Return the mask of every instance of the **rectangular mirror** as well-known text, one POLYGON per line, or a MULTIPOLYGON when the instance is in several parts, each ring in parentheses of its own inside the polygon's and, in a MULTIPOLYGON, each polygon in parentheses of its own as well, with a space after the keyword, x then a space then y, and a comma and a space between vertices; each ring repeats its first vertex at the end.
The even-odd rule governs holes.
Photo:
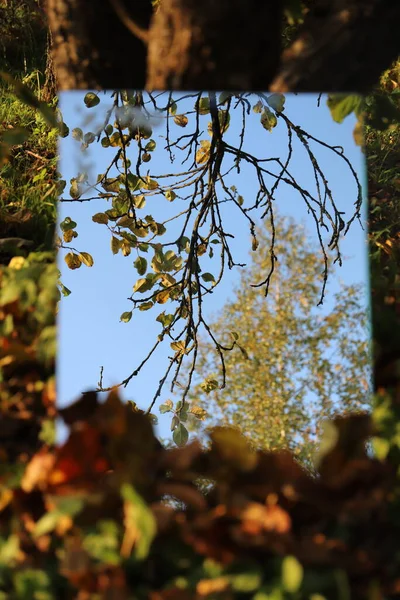
POLYGON ((366 179, 359 127, 353 114, 346 117, 346 108, 324 96, 241 93, 150 93, 124 92, 63 92, 59 107, 70 132, 61 140, 61 175, 66 184, 60 200, 58 239, 62 297, 58 321, 59 348, 57 370, 59 407, 72 403, 84 390, 119 388, 123 397, 155 415, 159 437, 181 446, 214 423, 239 427, 257 447, 267 449, 290 448, 310 468, 324 418, 369 409, 371 393, 369 290, 365 199, 361 188, 366 179))

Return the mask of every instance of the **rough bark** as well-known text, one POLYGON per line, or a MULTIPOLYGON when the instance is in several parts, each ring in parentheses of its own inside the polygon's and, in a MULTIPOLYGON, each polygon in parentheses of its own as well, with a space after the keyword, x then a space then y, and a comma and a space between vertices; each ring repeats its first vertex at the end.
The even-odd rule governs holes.
POLYGON ((367 92, 377 83, 381 74, 400 54, 400 0, 319 0, 306 19, 303 27, 294 43, 283 53, 280 71, 270 88, 274 91, 327 92, 334 91, 350 91, 367 92))
MULTIPOLYGON (((59 90, 84 89, 113 89, 124 88, 143 89, 146 79, 146 61, 147 49, 145 43, 131 33, 118 15, 111 0, 47 0, 46 8, 53 41, 53 57, 59 90)), ((135 13, 133 17, 140 27, 148 28, 152 12, 151 0, 134 0, 135 13)))
POLYGON ((258 0, 162 0, 159 9, 151 20, 151 0, 95 0, 47 0, 49 21, 54 41, 53 55, 60 89, 110 88, 157 89, 201 89, 297 91, 367 91, 378 81, 380 75, 400 53, 399 35, 400 5, 399 0, 315 0, 314 7, 306 17, 297 39, 283 54, 280 67, 281 3, 258 0), (140 37, 133 35, 136 26, 140 37), (122 15, 116 8, 123 7, 122 15))
POLYGON ((161 8, 155 15, 150 29, 148 63, 147 89, 164 89, 257 90, 266 89, 277 71, 281 49, 281 33, 282 11, 280 2, 267 2, 263 0, 191 0, 162 0, 161 8))

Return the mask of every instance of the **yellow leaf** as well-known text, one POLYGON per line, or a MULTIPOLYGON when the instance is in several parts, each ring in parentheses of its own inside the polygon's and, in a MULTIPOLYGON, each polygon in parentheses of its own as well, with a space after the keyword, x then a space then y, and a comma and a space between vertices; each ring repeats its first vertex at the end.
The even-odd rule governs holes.
POLYGON ((79 257, 83 263, 84 264, 89 267, 92 267, 94 263, 94 259, 93 258, 89 253, 85 252, 81 252, 79 255, 79 257))
POLYGON ((119 250, 122 246, 122 240, 119 239, 114 236, 112 236, 111 243, 111 248, 112 252, 114 255, 117 254, 119 250))
POLYGON ((64 258, 65 261, 68 267, 73 270, 81 267, 82 263, 82 261, 79 255, 75 254, 76 253, 69 252, 64 258))

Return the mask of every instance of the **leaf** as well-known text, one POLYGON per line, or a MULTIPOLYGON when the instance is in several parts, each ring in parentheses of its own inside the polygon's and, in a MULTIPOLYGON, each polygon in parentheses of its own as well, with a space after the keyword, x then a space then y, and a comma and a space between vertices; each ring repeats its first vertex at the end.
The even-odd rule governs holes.
POLYGON ((297 559, 293 556, 287 556, 283 559, 282 566, 282 583, 286 591, 293 593, 297 592, 302 584, 303 578, 303 568, 297 559))
POLYGON ((200 164, 206 163, 209 157, 210 152, 211 142, 208 140, 201 140, 200 143, 200 148, 197 150, 196 155, 196 161, 199 165, 200 164))
POLYGON ((173 409, 173 402, 169 399, 159 406, 159 410, 161 414, 163 414, 169 412, 173 409))
POLYGON ((161 323, 165 328, 171 325, 172 321, 173 323, 174 315, 172 314, 165 314, 165 311, 163 311, 156 319, 156 321, 161 323))
POLYGON ((123 313, 122 313, 120 318, 120 322, 122 322, 126 323, 130 321, 132 316, 132 311, 128 311, 123 313))
POLYGON ((285 102, 285 96, 282 94, 278 93, 270 95, 267 99, 267 102, 269 106, 279 113, 283 111, 285 102))
POLYGON ((271 132, 273 128, 277 125, 277 119, 274 113, 269 110, 270 109, 265 108, 262 113, 260 120, 260 121, 262 125, 267 131, 271 132))
POLYGON ((181 127, 186 127, 188 123, 188 118, 184 115, 176 115, 174 118, 174 120, 175 124, 181 127))
POLYGON ((82 263, 80 256, 75 253, 71 252, 68 252, 64 258, 64 259, 68 267, 72 270, 76 269, 81 267, 82 263))
POLYGON ((89 145, 94 142, 95 138, 95 137, 94 133, 90 132, 89 132, 84 135, 83 142, 88 145, 89 145))
POLYGON ((92 108, 96 106, 100 103, 100 99, 96 94, 92 92, 88 92, 85 96, 84 98, 84 102, 87 108, 92 108))
POLYGON ((218 388, 218 381, 214 379, 210 378, 206 378, 200 385, 204 392, 208 394, 209 393, 214 390, 218 388))
POLYGON ((109 217, 104 213, 97 213, 92 216, 92 221, 96 223, 103 224, 108 224, 109 220, 109 217))
POLYGON ((144 195, 138 195, 133 197, 133 202, 136 208, 141 209, 143 209, 144 208, 146 204, 146 200, 144 195))
POLYGON ((358 95, 337 94, 333 95, 329 95, 327 101, 328 108, 330 109, 331 115, 334 121, 338 123, 342 123, 345 118, 353 112, 357 115, 361 108, 363 104, 363 98, 358 95))
POLYGON ((138 256, 134 262, 133 264, 137 271, 139 275, 143 275, 146 273, 147 267, 147 261, 144 257, 138 256))
POLYGON ((155 150, 156 146, 156 142, 152 139, 151 138, 147 144, 146 144, 144 149, 145 149, 146 152, 151 152, 155 150))
POLYGON ((177 109, 177 105, 173 100, 169 107, 168 111, 170 115, 174 116, 176 113, 177 109))
POLYGON ((147 280, 145 278, 141 278, 136 281, 134 286, 133 288, 133 292, 140 291, 140 290, 143 286, 147 284, 147 280))
POLYGON ((127 176, 127 182, 132 193, 140 189, 143 184, 143 182, 141 178, 134 174, 130 173, 127 176))
POLYGON ((202 273, 201 278, 206 282, 213 282, 214 284, 216 283, 214 275, 210 273, 207 272, 203 274, 202 273))
POLYGON ((88 267, 92 267, 94 263, 94 260, 90 253, 84 252, 82 252, 78 254, 83 263, 84 264, 88 267))
POLYGON ((233 93, 231 92, 221 92, 219 96, 219 104, 225 104, 233 95, 233 93))
POLYGON ((111 241, 111 249, 113 254, 116 255, 119 251, 122 245, 122 240, 119 239, 114 236, 112 236, 111 241))
POLYGON ((170 298, 170 291, 168 290, 164 290, 166 291, 159 292, 156 296, 156 302, 160 304, 163 304, 167 302, 170 298))
POLYGON ((171 349, 179 353, 185 353, 186 346, 184 341, 176 341, 178 342, 174 342, 170 343, 170 345, 171 349))
POLYGON ((175 429, 173 433, 173 440, 178 447, 182 447, 185 446, 188 440, 189 436, 188 430, 186 428, 182 423, 179 423, 179 424, 175 429))
POLYGON ((178 416, 174 415, 171 421, 170 430, 173 431, 175 430, 178 425, 179 425, 180 421, 178 416))
POLYGON ((71 217, 66 217, 60 224, 60 229, 64 232, 71 230, 77 227, 77 223, 70 218, 71 217))
POLYGON ((253 107, 253 111, 257 114, 261 114, 264 108, 264 106, 261 100, 259 100, 253 107))
POLYGON ((140 311, 146 311, 150 309, 154 306, 154 302, 152 301, 145 301, 147 302, 142 302, 138 307, 140 311))
POLYGON ((176 197, 176 193, 172 190, 167 190, 165 193, 165 197, 168 201, 172 202, 176 197))
POLYGON ((208 414, 206 410, 198 406, 194 406, 192 405, 188 411, 190 414, 194 415, 197 419, 202 420, 204 420, 208 414))
POLYGON ((209 98, 207 97, 203 97, 199 99, 198 104, 198 111, 200 115, 204 115, 209 113, 210 109, 210 105, 209 98))
POLYGON ((72 138, 77 141, 82 141, 83 137, 83 132, 81 128, 74 128, 72 131, 72 138))
POLYGON ((150 178, 150 176, 148 176, 143 179, 145 179, 145 183, 141 186, 148 190, 154 190, 158 188, 159 187, 157 181, 150 178))
POLYGON ((121 555, 127 558, 131 553, 132 545, 134 548, 134 555, 137 560, 142 560, 146 558, 148 554, 153 540, 157 531, 156 521, 152 511, 132 486, 128 484, 124 484, 121 488, 121 494, 124 500, 124 516, 125 534, 121 549, 121 555))

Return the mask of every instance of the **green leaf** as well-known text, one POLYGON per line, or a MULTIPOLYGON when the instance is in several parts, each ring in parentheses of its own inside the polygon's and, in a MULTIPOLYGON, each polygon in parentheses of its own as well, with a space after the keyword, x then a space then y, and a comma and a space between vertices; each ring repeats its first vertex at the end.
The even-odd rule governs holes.
POLYGON ((334 95, 329 95, 327 100, 327 104, 333 118, 335 122, 342 123, 345 118, 353 112, 357 115, 363 103, 363 98, 358 95, 336 94, 334 95))
POLYGON ((285 102, 285 96, 282 94, 278 93, 270 95, 267 99, 267 102, 269 106, 279 113, 283 111, 285 102))
POLYGON ((209 98, 207 97, 202 97, 198 102, 198 111, 200 115, 204 115, 209 113, 210 109, 210 105, 209 98))
POLYGON ((146 205, 146 200, 144 195, 136 195, 138 196, 134 196, 133 200, 135 207, 139 209, 143 209, 146 205))
POLYGON ((96 106, 100 103, 100 99, 96 94, 92 92, 88 92, 85 96, 84 98, 84 102, 86 106, 86 107, 91 108, 96 106))
POLYGON ((216 283, 214 275, 210 273, 207 272, 203 274, 202 273, 201 278, 206 282, 213 282, 214 284, 216 283))
POLYGON ((282 583, 286 591, 293 593, 297 592, 302 584, 303 578, 303 568, 297 559, 293 556, 286 556, 282 562, 282 583))
POLYGON ((277 119, 274 113, 268 109, 266 107, 262 112, 261 116, 260 121, 262 125, 267 131, 271 132, 273 128, 277 125, 277 119))
POLYGON ((147 267, 147 261, 144 257, 138 256, 134 262, 133 264, 137 271, 139 275, 143 275, 146 273, 147 267))
POLYGON ((389 440, 379 437, 373 437, 371 441, 372 441, 372 445, 376 458, 381 461, 385 460, 390 450, 390 444, 389 440))
POLYGON ((188 431, 185 426, 181 423, 179 423, 173 432, 173 440, 178 447, 182 447, 185 446, 188 440, 189 436, 188 431))
POLYGON ((143 560, 147 557, 153 540, 157 531, 156 521, 152 511, 147 505, 142 498, 130 484, 123 484, 121 488, 121 494, 125 502, 124 508, 125 516, 124 520, 127 537, 134 540, 134 555, 136 559, 143 560))
POLYGON ((77 227, 77 223, 70 218, 71 217, 66 217, 60 224, 60 229, 64 232, 71 230, 77 227))
POLYGON ((172 314, 166 314, 164 310, 156 319, 156 321, 161 323, 165 328, 171 325, 172 321, 173 323, 174 315, 172 314))
POLYGON ((140 311, 146 311, 150 309, 154 306, 154 302, 152 301, 145 301, 147 302, 142 302, 138 307, 140 311))
POLYGON ((130 321, 132 316, 132 311, 122 312, 120 319, 120 322, 122 322, 126 323, 130 321))

